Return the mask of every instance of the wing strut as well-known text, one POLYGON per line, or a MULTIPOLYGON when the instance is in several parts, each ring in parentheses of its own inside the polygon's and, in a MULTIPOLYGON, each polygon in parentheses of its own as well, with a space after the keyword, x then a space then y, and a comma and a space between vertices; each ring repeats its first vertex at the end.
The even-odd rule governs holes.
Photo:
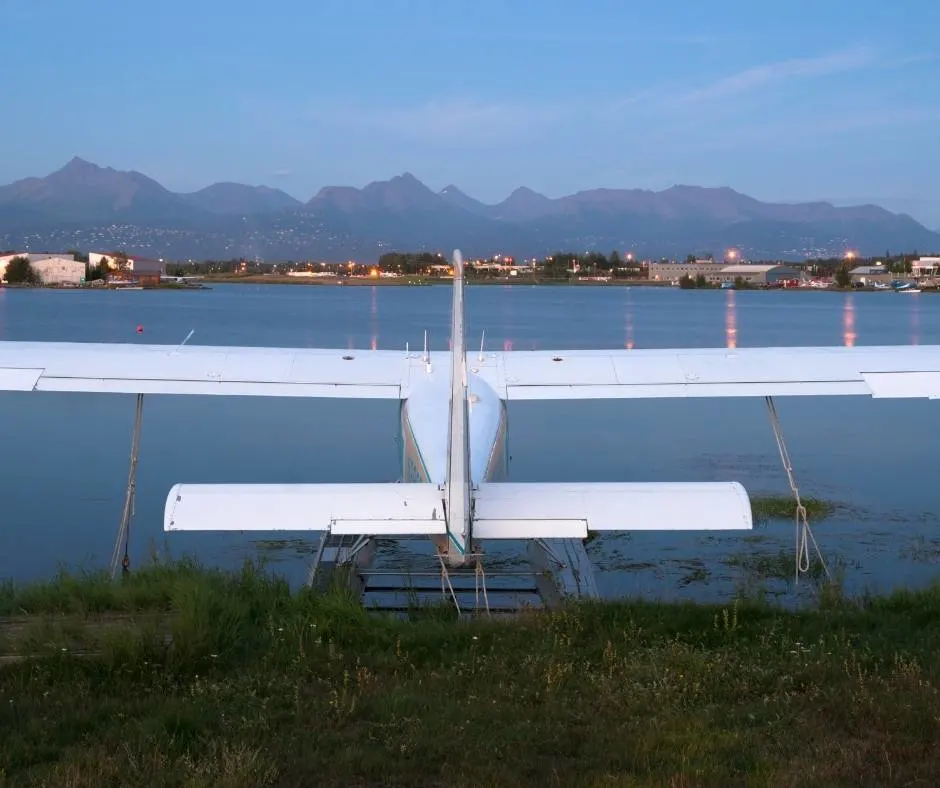
POLYGON ((781 459, 785 471, 796 503, 795 530, 796 563, 795 572, 795 585, 799 582, 800 575, 808 572, 810 567, 809 541, 811 541, 825 573, 827 578, 831 581, 831 575, 810 527, 808 521, 806 509, 802 503, 798 487, 796 482, 791 459, 786 446, 773 397, 767 396, 765 401, 781 459))

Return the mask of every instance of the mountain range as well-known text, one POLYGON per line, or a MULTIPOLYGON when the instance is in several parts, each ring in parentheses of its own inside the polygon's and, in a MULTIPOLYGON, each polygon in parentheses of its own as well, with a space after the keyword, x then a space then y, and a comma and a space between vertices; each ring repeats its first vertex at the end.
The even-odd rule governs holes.
POLYGON ((44 250, 83 249, 122 249, 134 254, 170 259, 257 258, 268 260, 373 260, 386 251, 449 250, 459 246, 468 257, 507 253, 521 257, 540 256, 561 250, 629 251, 640 257, 678 256, 736 248, 752 259, 800 259, 807 256, 838 255, 850 248, 864 255, 893 250, 940 250, 940 236, 904 213, 893 213, 873 204, 838 208, 827 202, 765 203, 730 189, 677 185, 659 192, 639 189, 592 189, 553 199, 522 186, 496 205, 479 202, 451 184, 437 193, 409 173, 362 187, 326 186, 305 203, 277 189, 224 182, 190 193, 174 193, 142 173, 102 167, 77 157, 49 176, 26 178, 0 188, 0 248, 44 250))

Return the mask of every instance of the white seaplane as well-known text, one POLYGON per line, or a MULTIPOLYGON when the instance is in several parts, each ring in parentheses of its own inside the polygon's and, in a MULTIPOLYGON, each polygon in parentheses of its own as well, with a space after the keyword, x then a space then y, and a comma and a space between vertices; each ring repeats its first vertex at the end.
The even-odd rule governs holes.
POLYGON ((430 537, 445 571, 478 560, 486 540, 530 540, 561 565, 580 564, 574 585, 591 594, 582 542, 590 532, 646 530, 730 530, 752 528, 750 500, 739 482, 512 483, 507 481, 507 401, 671 397, 765 397, 770 408, 775 396, 862 395, 876 397, 940 397, 940 346, 794 347, 496 352, 465 347, 463 261, 455 250, 450 351, 428 351, 426 334, 423 351, 310 349, 290 348, 36 342, 0 342, 0 390, 138 394, 138 432, 143 395, 173 394, 287 397, 387 398, 400 401, 403 439, 403 479, 387 484, 175 484, 167 494, 164 517, 165 531, 309 531, 322 533, 317 561, 348 562, 376 537, 430 537), (563 562, 545 541, 557 540, 570 560, 563 562))

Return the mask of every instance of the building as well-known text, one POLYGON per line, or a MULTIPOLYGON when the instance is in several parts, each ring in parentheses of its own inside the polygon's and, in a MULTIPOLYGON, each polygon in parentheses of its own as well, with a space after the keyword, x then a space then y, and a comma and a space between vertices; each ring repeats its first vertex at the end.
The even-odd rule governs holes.
POLYGON ((935 276, 940 270, 940 257, 933 256, 922 257, 912 262, 912 276, 919 278, 927 276, 935 276))
POLYGON ((337 277, 337 272, 332 270, 314 271, 305 270, 303 271, 288 271, 286 276, 300 278, 320 278, 337 277))
POLYGON ((661 281, 676 281, 684 276, 688 276, 694 279, 700 275, 704 276, 707 282, 715 284, 721 281, 721 271, 727 267, 724 262, 703 261, 693 263, 685 262, 681 263, 673 262, 650 262, 649 267, 649 279, 661 281))
POLYGON ((75 260, 69 257, 50 257, 39 260, 30 261, 31 267, 38 276, 43 285, 69 285, 78 286, 83 283, 86 271, 86 264, 75 260))
POLYGON ((135 278, 141 286, 148 287, 157 287, 160 283, 161 277, 165 275, 165 265, 162 261, 140 258, 136 258, 128 264, 135 278))
POLYGON ((126 266, 119 268, 113 267, 112 258, 105 255, 99 257, 98 266, 103 258, 108 258, 109 264, 108 279, 114 281, 134 282, 144 287, 155 287, 159 285, 163 276, 165 276, 165 262, 143 258, 128 258, 126 266))
POLYGON ((31 264, 44 260, 55 259, 72 259, 70 255, 62 253, 46 253, 12 252, 0 255, 0 279, 4 278, 7 266, 10 261, 17 257, 25 257, 29 260, 31 264))
POLYGON ((876 265, 869 265, 857 266, 849 271, 850 280, 854 284, 869 285, 877 281, 886 282, 891 280, 892 276, 884 264, 878 264, 876 265))
POLYGON ((774 284, 784 280, 800 278, 800 272, 795 268, 782 265, 762 265, 747 264, 743 265, 724 266, 720 271, 720 282, 733 282, 739 279, 747 284, 764 285, 774 284))

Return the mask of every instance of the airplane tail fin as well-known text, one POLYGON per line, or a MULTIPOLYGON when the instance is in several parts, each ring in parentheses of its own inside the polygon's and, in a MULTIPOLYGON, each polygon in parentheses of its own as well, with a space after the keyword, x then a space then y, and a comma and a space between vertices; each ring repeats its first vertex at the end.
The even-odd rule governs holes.
POLYGON ((468 395, 468 387, 465 346, 463 287, 464 266, 461 252, 455 249, 453 257, 454 280, 451 334, 451 383, 447 466, 445 484, 446 511, 450 544, 461 554, 466 554, 472 538, 468 395))

